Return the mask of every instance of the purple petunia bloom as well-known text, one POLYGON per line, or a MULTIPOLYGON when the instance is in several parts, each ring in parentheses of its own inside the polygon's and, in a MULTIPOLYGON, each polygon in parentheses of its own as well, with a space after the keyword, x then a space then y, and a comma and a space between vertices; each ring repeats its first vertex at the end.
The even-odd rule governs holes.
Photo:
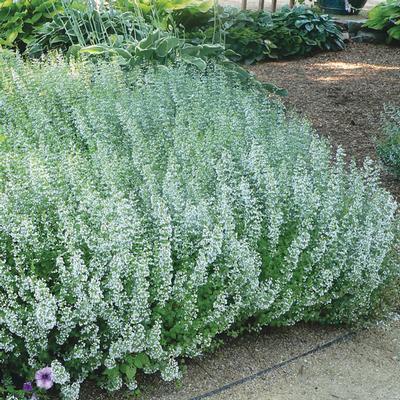
POLYGON ((29 392, 33 391, 33 386, 31 382, 25 382, 23 385, 23 391, 29 392))
POLYGON ((51 368, 50 367, 46 367, 36 372, 35 377, 37 387, 47 390, 51 388, 53 385, 53 373, 51 368))

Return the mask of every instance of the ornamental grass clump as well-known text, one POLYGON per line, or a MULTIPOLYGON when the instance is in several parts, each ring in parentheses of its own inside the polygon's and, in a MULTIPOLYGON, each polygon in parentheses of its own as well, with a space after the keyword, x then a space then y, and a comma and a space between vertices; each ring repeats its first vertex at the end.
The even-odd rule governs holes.
POLYGON ((49 373, 36 379, 44 387, 55 385, 66 399, 77 399, 81 382, 90 377, 112 391, 124 385, 135 390, 140 373, 160 372, 164 380, 179 378, 178 358, 197 356, 210 346, 217 335, 250 326, 289 325, 301 320, 328 323, 348 323, 369 315, 385 285, 400 274, 394 251, 397 239, 396 202, 378 183, 377 174, 368 161, 361 170, 352 165, 347 170, 341 150, 332 161, 331 148, 314 134, 308 124, 293 117, 287 118, 281 105, 261 94, 256 88, 246 87, 228 77, 218 65, 210 65, 205 73, 185 66, 124 72, 116 64, 68 63, 61 59, 44 62, 24 63, 16 57, 0 58, 0 361, 1 369, 30 383, 38 371, 49 373))

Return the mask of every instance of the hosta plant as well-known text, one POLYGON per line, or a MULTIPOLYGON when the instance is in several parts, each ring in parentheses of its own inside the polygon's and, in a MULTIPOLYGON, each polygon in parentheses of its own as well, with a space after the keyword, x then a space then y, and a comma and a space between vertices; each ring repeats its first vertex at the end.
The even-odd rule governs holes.
POLYGON ((388 35, 388 41, 396 40, 399 41, 400 39, 400 0, 387 0, 379 4, 374 7, 368 14, 368 19, 365 25, 367 27, 373 29, 386 31, 388 35))
POLYGON ((72 46, 77 45, 81 47, 98 44, 115 45, 128 41, 138 41, 147 36, 152 29, 150 25, 143 20, 140 16, 130 12, 122 12, 117 10, 105 8, 99 9, 89 7, 83 10, 77 9, 70 7, 65 7, 64 12, 57 15, 49 22, 35 29, 33 39, 27 47, 26 54, 32 57, 39 56, 52 50, 58 50, 64 52, 68 52, 72 46))
POLYGON ((157 28, 162 28, 166 29, 171 23, 174 25, 179 25, 180 23, 189 19, 193 19, 202 18, 204 14, 206 14, 214 7, 214 0, 115 0, 111 2, 113 6, 123 11, 132 11, 136 13, 139 12, 147 19, 158 24, 157 28))
POLYGON ((235 61, 240 61, 248 64, 265 59, 269 59, 304 56, 320 50, 340 50, 344 48, 344 43, 342 39, 340 30, 328 15, 321 15, 311 8, 303 6, 298 6, 291 9, 286 6, 274 13, 270 13, 262 11, 240 11, 234 8, 225 8, 216 16, 212 15, 208 22, 199 27, 188 27, 187 37, 196 43, 222 41, 228 49, 234 50, 237 55, 232 57, 235 61))
POLYGON ((7 47, 16 47, 23 51, 34 39, 33 32, 47 22, 51 21, 58 13, 62 12, 64 3, 67 2, 73 7, 77 6, 80 2, 64 0, 0 0, 0 45, 7 47))
POLYGON ((4 381, 35 381, 40 391, 55 385, 66 400, 78 399, 79 385, 90 376, 111 391, 125 385, 133 391, 142 373, 160 372, 165 381, 180 377, 179 358, 197 356, 210 347, 218 334, 240 330, 244 326, 290 325, 302 320, 326 323, 349 323, 368 316, 388 283, 400 273, 394 249, 397 242, 396 203, 378 183, 377 173, 368 161, 362 169, 346 166, 340 150, 333 161, 330 146, 316 136, 306 122, 287 116, 281 106, 254 87, 246 87, 226 75, 222 67, 210 64, 204 73, 190 66, 122 70, 117 63, 64 62, 60 57, 48 61, 25 63, 7 54, 0 58, 0 124, 0 365, 4 381))

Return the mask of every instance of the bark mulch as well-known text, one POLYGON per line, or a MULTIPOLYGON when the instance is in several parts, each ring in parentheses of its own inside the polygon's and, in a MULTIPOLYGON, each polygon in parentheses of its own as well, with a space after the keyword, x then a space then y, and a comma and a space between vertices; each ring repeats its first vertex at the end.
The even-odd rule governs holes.
MULTIPOLYGON (((273 83, 287 89, 289 94, 283 101, 289 109, 293 109, 309 119, 318 133, 329 138, 334 146, 341 145, 349 156, 361 164, 366 156, 376 160, 375 144, 382 132, 382 116, 384 105, 390 103, 400 106, 400 47, 366 44, 352 44, 344 51, 319 54, 309 58, 297 60, 259 63, 249 68, 260 80, 273 83)), ((400 201, 400 181, 383 171, 382 176, 383 183, 400 201)))

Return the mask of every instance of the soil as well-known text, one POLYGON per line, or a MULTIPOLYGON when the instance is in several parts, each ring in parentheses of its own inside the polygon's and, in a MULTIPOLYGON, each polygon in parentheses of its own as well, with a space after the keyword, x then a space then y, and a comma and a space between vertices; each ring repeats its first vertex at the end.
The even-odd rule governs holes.
MULTIPOLYGON (((400 106, 400 47, 365 44, 352 44, 344 51, 318 54, 312 57, 300 60, 259 63, 249 68, 260 80, 273 83, 288 90, 288 96, 282 99, 289 110, 295 110, 311 121, 318 134, 329 138, 334 147, 338 145, 344 148, 349 157, 354 158, 360 165, 366 156, 376 160, 375 144, 382 132, 382 116, 384 105, 390 103, 400 106)), ((400 201, 400 181, 383 171, 382 176, 383 183, 400 201)))

